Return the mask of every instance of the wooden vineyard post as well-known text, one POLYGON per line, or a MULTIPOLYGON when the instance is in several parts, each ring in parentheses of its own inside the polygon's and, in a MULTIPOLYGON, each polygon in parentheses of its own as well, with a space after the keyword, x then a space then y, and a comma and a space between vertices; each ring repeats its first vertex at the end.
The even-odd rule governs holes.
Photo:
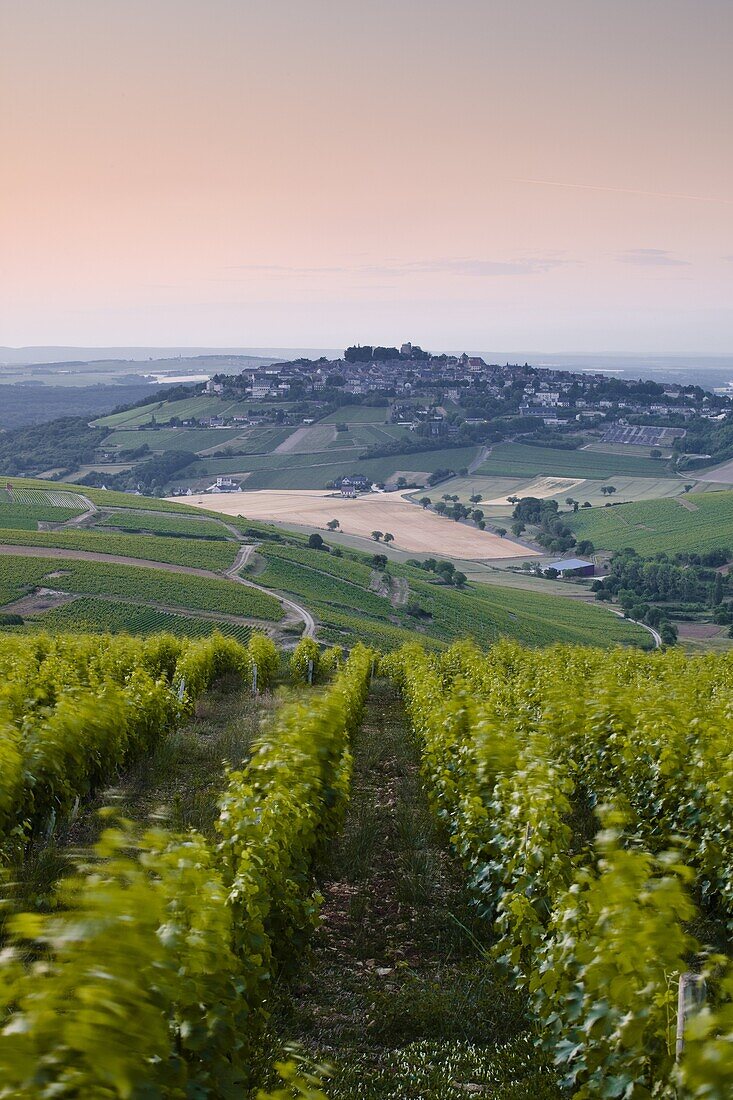
POLYGON ((252 684, 252 691, 254 696, 257 696, 258 692, 258 668, 256 663, 253 663, 252 684))
POLYGON ((312 659, 308 659, 308 669, 307 673, 309 686, 313 684, 313 676, 314 664, 312 659))
POLYGON ((186 689, 185 678, 182 678, 179 683, 177 693, 177 697, 179 701, 183 701, 186 689))
POLYGON ((691 972, 683 972, 679 978, 677 1016, 676 1039, 676 1061, 680 1060, 684 1047, 685 1025, 690 1018, 698 1010, 705 998, 705 981, 702 975, 691 972))

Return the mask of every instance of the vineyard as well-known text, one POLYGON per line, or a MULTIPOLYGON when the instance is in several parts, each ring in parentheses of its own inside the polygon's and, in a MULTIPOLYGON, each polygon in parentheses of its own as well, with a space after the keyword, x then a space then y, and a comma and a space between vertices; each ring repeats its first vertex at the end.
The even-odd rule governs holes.
POLYGON ((4 495, 12 500, 13 504, 34 507, 44 506, 49 509, 71 510, 74 514, 84 512, 87 507, 86 502, 81 494, 65 490, 40 490, 13 486, 12 492, 5 490, 4 495))
POLYGON ((39 635, 0 639, 0 850, 10 870, 0 933, 0 1095, 16 1097, 281 1097, 456 1100, 469 1093, 498 1100, 624 1097, 725 1100, 733 1071, 733 971, 727 952, 733 924, 732 659, 561 646, 534 651, 503 640, 486 653, 467 641, 435 654, 413 642, 382 657, 358 644, 347 659, 304 638, 285 665, 270 640, 254 634, 246 646, 218 635, 194 641, 158 636, 39 635), (118 819, 106 810, 93 854, 80 855, 40 893, 20 893, 10 885, 51 844, 60 852, 103 789, 146 760, 168 760, 159 753, 228 678, 244 696, 262 692, 267 718, 228 769, 212 764, 218 806, 209 826, 118 819), (279 1061, 280 1087, 268 1067, 279 1061))
POLYGON ((205 569, 213 571, 223 570, 232 565, 236 556, 236 545, 201 539, 177 538, 164 538, 145 535, 109 533, 67 530, 48 532, 9 530, 0 530, 0 540, 8 545, 48 547, 118 556, 205 569))
POLYGON ((425 581, 425 571, 391 562, 389 572, 382 577, 367 565, 368 556, 356 553, 340 557, 299 547, 263 544, 258 552, 267 564, 264 572, 257 574, 257 581, 264 586, 297 595, 320 617, 323 638, 341 643, 349 632, 379 649, 389 649, 408 640, 407 632, 423 634, 427 644, 453 641, 468 636, 487 646, 502 637, 516 638, 527 644, 545 645, 557 641, 604 645, 626 644, 649 647, 652 638, 646 631, 601 609, 554 596, 476 585, 464 591, 425 581), (407 601, 392 603, 391 594, 401 590, 410 594, 407 601))
POLYGON ((538 475, 550 475, 594 479, 608 479, 615 475, 646 478, 673 478, 677 476, 670 468, 668 463, 640 456, 603 453, 583 450, 565 451, 518 443, 508 443, 494 447, 490 455, 474 472, 479 475, 496 475, 510 477, 534 477, 538 475))
POLYGON ((215 629, 224 635, 245 644, 251 635, 251 627, 245 624, 222 620, 175 613, 140 604, 86 597, 81 597, 45 613, 38 623, 38 629, 54 633, 99 633, 144 635, 166 632, 178 637, 206 637, 215 629))
POLYGON ((117 528, 127 532, 150 532, 157 535, 195 538, 226 539, 232 537, 222 522, 204 517, 199 519, 195 516, 159 514, 152 512, 140 512, 131 509, 122 511, 107 513, 98 521, 98 526, 117 528))
POLYGON ((159 569, 88 560, 82 561, 69 558, 27 558, 11 555, 0 555, 0 598, 6 603, 19 597, 33 587, 44 583, 56 590, 80 595, 109 597, 156 606, 164 600, 165 604, 186 609, 255 618, 278 623, 283 615, 281 606, 275 598, 259 591, 218 578, 168 572, 159 569))
POLYGON ((578 539, 589 538, 598 549, 615 550, 632 547, 641 554, 688 552, 702 553, 733 544, 733 492, 722 491, 690 494, 679 499, 653 500, 604 508, 585 509, 567 517, 567 521, 578 539))

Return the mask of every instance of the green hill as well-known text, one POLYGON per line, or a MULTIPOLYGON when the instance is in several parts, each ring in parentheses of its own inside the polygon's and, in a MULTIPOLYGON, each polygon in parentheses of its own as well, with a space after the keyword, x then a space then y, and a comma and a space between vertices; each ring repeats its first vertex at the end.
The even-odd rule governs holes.
POLYGON ((677 476, 668 463, 648 457, 581 450, 563 450, 517 443, 507 443, 493 447, 490 455, 474 472, 479 475, 523 476, 548 475, 605 480, 617 474, 632 477, 657 478, 673 478, 677 476))
POLYGON ((717 492, 685 495, 679 498, 654 500, 590 509, 580 509, 577 513, 563 517, 579 539, 589 538, 597 549, 614 550, 632 547, 642 554, 652 554, 662 550, 671 553, 679 551, 703 552, 727 546, 733 547, 733 491, 717 492))
POLYGON ((152 631, 167 623, 175 633, 186 632, 200 634, 204 623, 243 636, 255 625, 284 638, 301 630, 309 612, 317 621, 317 637, 325 642, 351 644, 360 639, 387 650, 418 635, 435 648, 467 635, 486 645, 505 636, 536 646, 562 641, 608 646, 616 643, 647 646, 651 639, 645 631, 592 604, 524 590, 471 584, 462 589, 439 583, 432 573, 392 561, 386 570, 375 568, 371 554, 333 547, 335 553, 309 548, 306 536, 243 520, 231 520, 184 505, 92 489, 69 510, 69 500, 48 482, 13 482, 15 500, 0 492, 0 610, 22 615, 27 628, 152 631), (242 576, 250 584, 241 584, 231 575, 237 556, 255 543, 242 576), (301 611, 282 606, 277 596, 290 598, 301 611), (39 521, 48 529, 32 530, 39 521), (89 500, 94 508, 81 514, 89 500))

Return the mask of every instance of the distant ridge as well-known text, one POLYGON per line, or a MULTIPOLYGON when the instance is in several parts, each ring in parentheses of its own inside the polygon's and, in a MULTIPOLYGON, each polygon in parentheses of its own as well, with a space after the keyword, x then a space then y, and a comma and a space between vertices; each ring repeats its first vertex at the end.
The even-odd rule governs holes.
POLYGON ((333 358, 342 356, 342 349, 222 347, 207 346, 197 347, 165 346, 100 346, 86 347, 61 345, 57 346, 35 346, 13 347, 0 346, 0 366, 19 366, 62 362, 72 360, 82 362, 94 362, 102 360, 144 361, 176 357, 193 358, 203 356, 240 355, 272 359, 274 357, 287 359, 328 357, 333 358))

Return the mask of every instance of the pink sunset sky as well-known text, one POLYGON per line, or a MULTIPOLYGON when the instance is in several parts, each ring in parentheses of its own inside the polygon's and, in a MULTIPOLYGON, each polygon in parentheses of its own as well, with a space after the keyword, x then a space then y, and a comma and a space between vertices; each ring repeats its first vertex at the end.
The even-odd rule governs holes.
POLYGON ((350 342, 414 340, 432 348, 491 347, 545 350, 733 353, 733 88, 731 0, 167 0, 4 0, 0 6, 0 344, 170 344, 338 347, 350 342))

